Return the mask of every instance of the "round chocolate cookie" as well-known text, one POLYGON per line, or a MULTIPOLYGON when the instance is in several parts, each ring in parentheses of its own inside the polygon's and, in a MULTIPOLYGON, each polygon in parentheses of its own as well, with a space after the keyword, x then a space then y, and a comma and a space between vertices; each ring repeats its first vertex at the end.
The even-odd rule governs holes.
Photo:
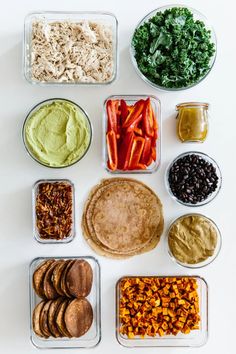
POLYGON ((46 272, 44 277, 43 284, 43 288, 45 297, 50 300, 53 299, 55 299, 60 296, 59 295, 56 290, 52 282, 52 277, 53 271, 56 265, 57 265, 57 261, 54 261, 49 267, 46 272))
POLYGON ((92 307, 90 303, 87 299, 83 298, 79 298, 81 299, 74 299, 67 307, 65 311, 64 318, 65 323, 67 330, 73 338, 74 337, 80 337, 86 333, 88 331, 92 324, 93 320, 93 311, 92 307))
POLYGON ((60 297, 55 300, 53 300, 49 308, 48 315, 48 326, 52 336, 56 338, 61 337, 61 333, 58 329, 56 323, 56 314, 60 304, 62 303, 63 299, 64 298, 60 297))
POLYGON ((64 296, 64 293, 61 288, 61 278, 66 267, 67 267, 67 263, 70 261, 61 260, 59 261, 57 261, 57 263, 53 271, 52 278, 52 282, 55 289, 59 295, 64 296))
POLYGON ((43 308, 45 304, 45 302, 43 299, 34 309, 32 319, 32 323, 33 329, 36 335, 40 336, 41 337, 45 337, 41 330, 40 323, 40 315, 43 308))
POLYGON ((71 295, 77 297, 77 298, 81 297, 85 297, 88 296, 91 290, 93 279, 93 273, 92 269, 90 265, 87 261, 83 260, 76 260, 69 269, 66 275, 66 287, 71 295))
POLYGON ((53 259, 49 259, 40 264, 38 268, 34 271, 33 278, 33 286, 36 293, 39 297, 44 298, 45 298, 45 296, 43 284, 45 275, 47 271, 51 264, 55 262, 55 260, 53 259))
POLYGON ((59 304, 58 310, 55 317, 56 324, 58 329, 61 334, 61 337, 68 337, 70 338, 71 336, 66 327, 64 318, 65 314, 65 311, 67 307, 70 302, 70 300, 64 299, 63 300, 60 305, 59 304))
POLYGON ((63 272, 62 276, 61 277, 61 285, 60 285, 65 297, 70 298, 72 297, 70 293, 67 288, 66 281, 68 272, 72 266, 75 262, 75 260, 68 260, 67 263, 67 265, 63 272))
POLYGON ((48 324, 48 313, 50 306, 52 302, 52 300, 48 300, 50 301, 46 301, 41 311, 39 320, 40 328, 45 338, 47 338, 51 336, 52 335, 49 329, 48 324))

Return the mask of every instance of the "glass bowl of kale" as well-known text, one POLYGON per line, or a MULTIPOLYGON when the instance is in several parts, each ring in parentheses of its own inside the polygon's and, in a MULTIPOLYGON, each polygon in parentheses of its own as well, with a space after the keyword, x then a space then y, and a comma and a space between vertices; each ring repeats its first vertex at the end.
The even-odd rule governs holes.
POLYGON ((170 5, 156 9, 143 18, 136 27, 131 42, 131 55, 132 61, 137 72, 142 79, 153 87, 159 89, 169 91, 175 91, 187 89, 193 87, 206 78, 215 63, 216 55, 216 38, 214 30, 205 17, 196 10, 184 5, 170 5))

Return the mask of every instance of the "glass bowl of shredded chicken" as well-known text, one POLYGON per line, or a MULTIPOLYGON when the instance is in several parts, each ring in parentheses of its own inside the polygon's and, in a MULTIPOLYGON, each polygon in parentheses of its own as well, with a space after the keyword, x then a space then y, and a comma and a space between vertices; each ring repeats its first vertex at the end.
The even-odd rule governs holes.
POLYGON ((112 83, 115 79, 117 74, 117 61, 118 23, 116 18, 112 13, 96 12, 40 12, 28 14, 25 19, 24 30, 24 74, 27 81, 33 84, 50 85, 99 85, 112 83))

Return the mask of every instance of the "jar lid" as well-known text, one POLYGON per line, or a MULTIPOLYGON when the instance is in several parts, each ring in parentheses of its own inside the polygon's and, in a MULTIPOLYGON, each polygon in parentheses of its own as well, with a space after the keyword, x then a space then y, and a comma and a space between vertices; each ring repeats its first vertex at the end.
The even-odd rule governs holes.
POLYGON ((207 109, 209 108, 209 104, 208 103, 198 102, 183 102, 185 103, 180 103, 176 105, 176 110, 179 110, 181 108, 187 108, 194 107, 192 108, 197 107, 207 109))

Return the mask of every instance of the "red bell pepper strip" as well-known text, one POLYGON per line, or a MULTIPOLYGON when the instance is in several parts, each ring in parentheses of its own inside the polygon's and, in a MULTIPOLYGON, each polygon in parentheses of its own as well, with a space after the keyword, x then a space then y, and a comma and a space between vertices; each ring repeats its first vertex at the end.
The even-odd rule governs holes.
POLYGON ((133 129, 136 134, 140 136, 143 136, 143 132, 141 128, 139 128, 136 126, 135 125, 134 129, 133 129))
POLYGON ((119 100, 108 100, 106 104, 107 115, 108 119, 108 127, 107 131, 115 131, 113 132, 118 133, 118 118, 117 120, 119 113, 119 100))
POLYGON ((153 158, 151 154, 150 155, 148 162, 147 160, 146 166, 150 166, 152 164, 153 160, 153 158))
POLYGON ((152 146, 156 146, 156 141, 158 138, 158 128, 157 119, 153 110, 153 107, 151 106, 153 121, 154 134, 153 137, 153 142, 152 146))
POLYGON ((138 162, 136 169, 141 170, 145 170, 146 169, 146 165, 139 163, 138 162))
POLYGON ((143 150, 140 162, 143 164, 147 165, 150 159, 151 153, 152 138, 151 138, 147 136, 145 136, 145 141, 143 150))
MULTIPOLYGON (((127 128, 127 132, 132 131, 137 131, 135 130, 139 131, 136 129, 140 129, 136 127, 138 126, 138 125, 142 120, 142 115, 138 116, 140 117, 137 117, 135 121, 127 128)), ((142 133, 141 134, 142 136, 142 133)))
POLYGON ((157 148, 153 147, 151 149, 151 155, 153 160, 156 161, 156 149, 157 148))
POLYGON ((150 96, 145 102, 145 103, 143 111, 143 123, 144 129, 147 135, 151 137, 154 135, 154 126, 152 110, 150 96))
POLYGON ((135 137, 133 141, 130 158, 129 162, 128 169, 137 169, 141 158, 145 142, 145 139, 142 137, 135 137))
POLYGON ((133 108, 129 113, 127 117, 122 126, 123 128, 127 128, 131 126, 133 124, 138 120, 139 120, 140 116, 142 113, 145 101, 144 100, 140 100, 136 102, 133 108))
POLYGON ((117 144, 116 133, 112 130, 108 132, 106 136, 107 145, 108 161, 108 165, 111 170, 116 170, 118 165, 118 159, 117 148, 117 144))
POLYGON ((122 126, 127 117, 129 113, 129 111, 128 107, 126 103, 122 98, 120 101, 120 112, 121 124, 122 126))
POLYGON ((126 133, 120 143, 120 147, 118 153, 118 168, 121 170, 127 170, 130 158, 133 141, 135 136, 133 131, 126 133))

